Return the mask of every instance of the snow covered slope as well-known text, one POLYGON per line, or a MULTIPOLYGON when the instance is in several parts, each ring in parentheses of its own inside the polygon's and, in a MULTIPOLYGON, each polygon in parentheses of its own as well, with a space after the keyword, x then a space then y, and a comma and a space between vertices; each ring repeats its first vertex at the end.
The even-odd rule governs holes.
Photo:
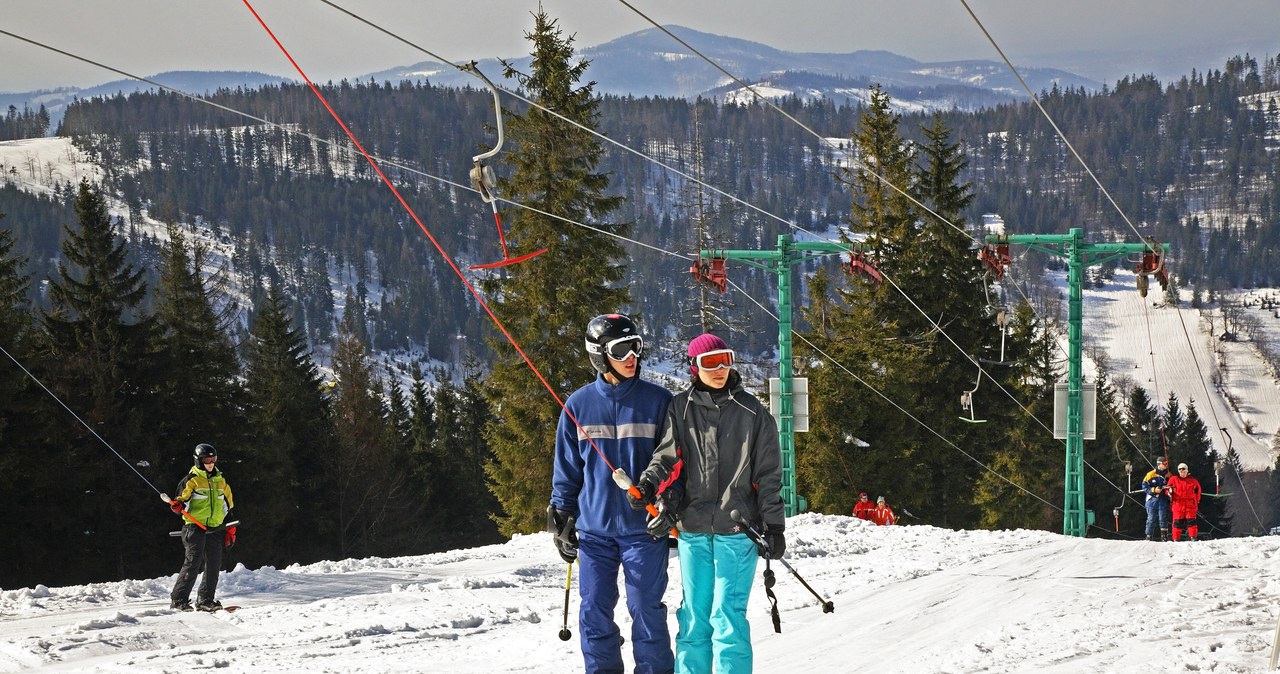
MULTIPOLYGON (((1259 354, 1257 344, 1245 341, 1223 342, 1215 338, 1223 333, 1218 308, 1190 309, 1190 293, 1185 292, 1181 309, 1163 305, 1158 286, 1153 287, 1145 300, 1137 293, 1133 272, 1121 271, 1103 288, 1085 290, 1083 330, 1086 344, 1100 347, 1109 360, 1115 383, 1123 376, 1146 389, 1156 404, 1163 409, 1171 392, 1176 394, 1184 413, 1189 402, 1194 401, 1218 452, 1225 453, 1229 441, 1239 454, 1246 469, 1266 469, 1275 462, 1270 450, 1273 435, 1280 427, 1280 380, 1259 354), (1217 321, 1215 333, 1209 333, 1213 320, 1217 321), (1219 430, 1225 428, 1230 440, 1219 430)), ((1263 326, 1259 339, 1280 339, 1280 321, 1261 310, 1251 309, 1263 326)), ((1065 271, 1052 275, 1059 284, 1065 271)))
MULTIPOLYGON (((835 613, 823 614, 817 600, 775 562, 782 634, 772 633, 762 587, 754 588, 750 607, 757 672, 1034 672, 1051 673, 1163 671, 1263 672, 1270 657, 1280 592, 1274 572, 1280 536, 1178 544, 1092 540, 1031 531, 950 531, 927 526, 878 527, 853 518, 808 514, 788 521, 788 560, 811 586, 835 603, 835 613)), ((518 537, 505 544, 417 557, 350 560, 283 569, 235 570, 222 576, 219 599, 244 608, 232 614, 178 613, 166 608, 173 577, 70 587, 0 591, 0 671, 123 672, 328 672, 559 673, 581 669, 575 576, 568 643, 559 640, 566 570, 545 534, 518 537)), ((673 554, 667 600, 673 631, 681 581, 673 554)), ((175 571, 182 552, 174 543, 175 571)), ((630 632, 622 609, 623 635, 630 632)))

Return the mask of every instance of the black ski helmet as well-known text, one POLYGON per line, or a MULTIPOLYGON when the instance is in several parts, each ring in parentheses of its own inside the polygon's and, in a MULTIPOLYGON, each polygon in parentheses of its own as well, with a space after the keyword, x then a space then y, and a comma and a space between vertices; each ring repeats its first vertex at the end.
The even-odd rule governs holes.
POLYGON ((193 452, 194 459, 197 466, 203 466, 203 459, 207 457, 217 457, 217 450, 210 444, 201 443, 196 446, 193 452))
POLYGON ((633 337, 640 341, 639 349, 640 353, 638 357, 643 357, 643 345, 637 326, 631 318, 621 314, 606 314, 597 316, 589 322, 586 330, 585 345, 589 359, 593 367, 601 374, 608 374, 611 370, 605 351, 606 347, 609 343, 622 338, 633 337))

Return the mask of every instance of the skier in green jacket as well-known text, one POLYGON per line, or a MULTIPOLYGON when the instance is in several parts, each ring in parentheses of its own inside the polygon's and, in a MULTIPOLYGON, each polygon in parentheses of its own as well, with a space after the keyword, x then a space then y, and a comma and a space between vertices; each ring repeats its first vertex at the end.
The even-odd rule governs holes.
POLYGON ((196 610, 212 612, 221 609, 223 605, 214 598, 221 564, 223 547, 232 547, 236 537, 236 526, 227 526, 234 503, 232 492, 223 475, 216 467, 217 452, 212 445, 202 443, 196 446, 194 453, 195 465, 180 481, 170 504, 171 509, 183 516, 185 522, 182 532, 184 548, 184 561, 171 594, 171 608, 186 611, 194 610, 189 598, 197 576, 203 570, 203 577, 197 596, 196 610))

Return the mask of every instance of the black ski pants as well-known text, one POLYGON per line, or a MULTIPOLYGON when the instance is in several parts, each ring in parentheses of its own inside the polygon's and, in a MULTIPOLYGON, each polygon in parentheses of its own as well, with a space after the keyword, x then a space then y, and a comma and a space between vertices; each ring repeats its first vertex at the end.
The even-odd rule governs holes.
POLYGON ((188 601, 197 576, 203 571, 203 576, 197 596, 197 603, 214 600, 222 556, 225 534, 221 527, 207 531, 189 523, 183 526, 182 539, 185 550, 184 561, 171 594, 171 600, 175 602, 188 601))

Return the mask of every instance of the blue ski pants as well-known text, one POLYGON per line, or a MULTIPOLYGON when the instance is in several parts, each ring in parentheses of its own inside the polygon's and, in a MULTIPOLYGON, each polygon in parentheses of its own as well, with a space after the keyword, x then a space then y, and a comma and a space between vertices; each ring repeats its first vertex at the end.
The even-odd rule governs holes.
POLYGON ((655 540, 646 533, 631 536, 607 537, 579 531, 580 596, 581 600, 579 621, 586 674, 624 674, 620 630, 614 620, 614 611, 619 598, 617 572, 622 571, 628 610, 632 618, 631 642, 636 674, 666 674, 673 671, 674 662, 666 616, 666 607, 661 601, 668 582, 668 547, 666 538, 655 540))
POLYGON ((676 671, 685 674, 749 674, 754 666, 747 607, 758 560, 758 547, 744 534, 721 535, 681 532, 678 551, 683 587, 683 601, 677 612, 679 630, 676 639, 676 671))
POLYGON ((1170 528, 1171 520, 1171 504, 1169 500, 1160 498, 1153 498, 1146 501, 1145 506, 1147 511, 1146 534, 1150 536, 1157 536, 1161 530, 1166 530, 1170 528))

